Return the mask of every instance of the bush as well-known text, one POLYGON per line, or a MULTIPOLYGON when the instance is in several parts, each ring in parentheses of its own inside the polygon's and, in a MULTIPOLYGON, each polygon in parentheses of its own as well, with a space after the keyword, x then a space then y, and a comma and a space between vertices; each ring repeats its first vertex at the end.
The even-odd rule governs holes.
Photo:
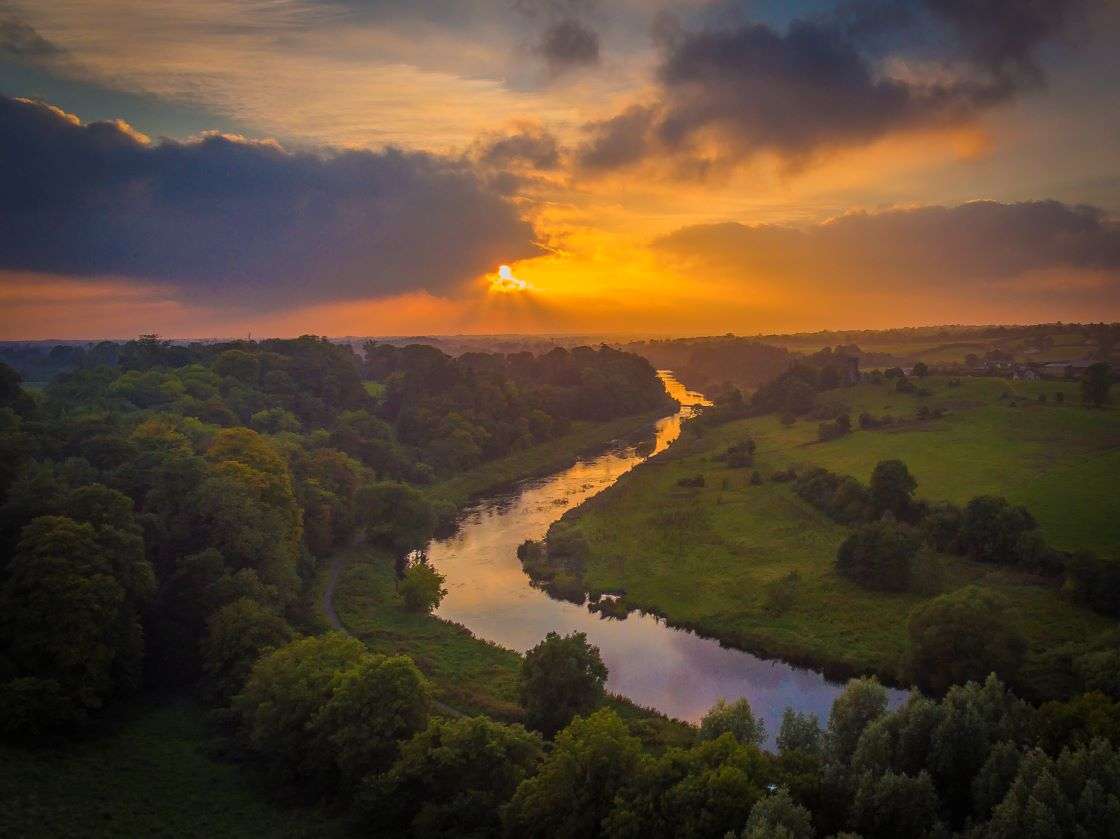
POLYGON ((678 479, 677 486, 691 488, 703 488, 705 485, 705 478, 703 474, 697 474, 697 475, 678 479))
POLYGON ((994 593, 974 586, 968 586, 917 607, 911 615, 908 626, 914 675, 919 685, 932 693, 941 694, 952 685, 983 681, 992 671, 1006 681, 1016 675, 1024 657, 1026 644, 1018 628, 1012 621, 1006 600, 994 593))
POLYGON ((979 561, 1001 564, 1016 564, 1019 558, 1020 535, 1036 528, 1036 522, 1024 507, 1010 505, 1004 498, 992 496, 977 496, 967 504, 964 512, 961 530, 961 544, 964 550, 979 561))
POLYGON ((918 541, 909 529, 887 520, 862 525, 841 544, 836 557, 836 566, 838 573, 866 587, 890 591, 904 591, 909 588, 911 579, 911 564, 919 546, 918 541))
POLYGON ((750 480, 750 485, 759 485, 763 483, 762 476, 758 470, 754 470, 751 475, 750 480))
POLYGON ((536 646, 527 652, 520 671, 520 700, 526 711, 526 720, 529 726, 550 737, 570 722, 574 716, 591 712, 604 698, 607 669, 602 661, 598 648, 589 644, 585 634, 576 632, 566 636, 551 632, 536 646))
POLYGON ((827 441, 847 435, 851 432, 851 422, 848 414, 842 414, 832 422, 820 424, 818 428, 818 439, 821 441, 827 441))
POLYGON ((732 445, 728 447, 723 457, 729 467, 734 468, 744 468, 752 465, 756 445, 754 441, 748 438, 748 439, 732 445))
POLYGON ((447 592, 443 585, 446 577, 437 571, 428 562, 416 562, 409 567, 399 585, 399 592, 406 609, 413 612, 429 613, 437 607, 447 592))

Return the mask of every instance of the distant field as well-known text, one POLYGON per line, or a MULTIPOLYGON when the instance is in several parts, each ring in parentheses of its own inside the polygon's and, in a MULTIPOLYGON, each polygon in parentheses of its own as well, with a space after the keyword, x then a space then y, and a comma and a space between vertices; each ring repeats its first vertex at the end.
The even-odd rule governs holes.
POLYGON ((4 805, 0 809, 0 835, 14 837, 137 837, 142 836, 213 837, 277 836, 294 837, 329 837, 345 835, 340 821, 313 810, 284 806, 275 800, 270 787, 252 769, 210 757, 206 751, 212 735, 205 724, 206 711, 191 701, 183 698, 150 702, 135 709, 132 716, 105 733, 55 747, 44 745, 31 750, 0 746, 0 788, 4 805))
POLYGON ((964 378, 959 387, 950 387, 945 379, 931 378, 923 384, 933 395, 920 399, 883 386, 865 385, 828 394, 826 399, 849 407, 854 425, 863 410, 877 416, 912 417, 920 404, 944 408, 948 413, 943 419, 855 433, 827 443, 816 443, 817 423, 805 421, 785 429, 773 416, 750 421, 742 426, 771 458, 794 463, 812 463, 866 480, 880 459, 900 458, 917 478, 919 497, 963 503, 977 494, 998 494, 1029 507, 1049 540, 1061 549, 1087 548, 1105 552, 1120 548, 1120 499, 1116 492, 1116 476, 1120 474, 1120 409, 1094 410, 1081 407, 1078 384, 1071 382, 1033 382, 964 378), (1055 404, 1056 393, 1065 393, 1066 405, 1055 404), (1048 396, 1046 405, 1036 402, 1040 393, 1048 396))
MULTIPOLYGON (((834 555, 847 531, 795 496, 787 483, 749 484, 750 470, 729 469, 714 458, 730 444, 750 434, 759 442, 758 468, 765 477, 790 464, 819 464, 866 480, 878 459, 903 458, 917 477, 921 497, 962 501, 982 492, 1000 493, 1028 506, 1040 520, 1047 537, 1060 546, 1114 549, 1120 539, 1120 510, 1114 488, 1120 460, 1120 412, 1026 405, 1022 399, 1062 390, 1075 397, 1069 384, 967 380, 957 389, 940 380, 928 383, 936 394, 925 401, 954 411, 944 419, 892 430, 862 431, 829 443, 815 443, 817 422, 802 421, 787 429, 770 417, 725 425, 634 471, 616 486, 578 510, 573 518, 588 536, 593 553, 584 580, 591 590, 624 590, 626 602, 751 650, 842 671, 859 669, 898 678, 906 652, 906 622, 912 607, 936 593, 972 583, 1001 591, 1018 609, 1023 629, 1035 654, 1100 634, 1115 624, 1066 600, 1056 588, 1031 577, 958 558, 925 552, 923 563, 930 571, 923 593, 885 594, 867 591, 832 573, 834 555), (763 610, 765 585, 794 570, 802 577, 794 609, 775 618, 763 610), (703 489, 681 488, 676 481, 699 473, 707 479, 703 489), (1013 408, 997 397, 1004 387, 1013 390, 1020 407, 1013 408)), ((854 410, 912 416, 920 400, 869 385, 832 393, 854 410)))

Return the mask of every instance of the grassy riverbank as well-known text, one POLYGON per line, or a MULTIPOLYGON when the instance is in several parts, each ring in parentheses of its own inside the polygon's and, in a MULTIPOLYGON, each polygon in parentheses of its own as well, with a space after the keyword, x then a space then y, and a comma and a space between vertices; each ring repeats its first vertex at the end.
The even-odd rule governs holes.
POLYGON ((891 456, 903 459, 918 479, 921 497, 961 501, 983 492, 1003 494, 1035 511, 1048 538, 1061 547, 1116 545, 1112 535, 1120 520, 1115 494, 1103 488, 1104 473, 1120 464, 1120 412, 1053 406, 1053 393, 1064 389, 1068 401, 1075 397, 1068 384, 967 380, 959 386, 929 382, 933 395, 923 400, 871 385, 835 392, 828 397, 845 402, 857 418, 860 411, 911 416, 922 403, 950 410, 944 419, 904 423, 889 430, 858 431, 838 441, 816 443, 816 421, 785 427, 770 416, 718 427, 701 439, 684 440, 664 455, 638 467, 612 488, 566 516, 587 536, 592 551, 583 578, 588 589, 624 591, 626 605, 659 613, 673 622, 752 651, 820 667, 830 673, 876 672, 891 680, 905 679, 907 616, 916 605, 939 593, 972 583, 1001 592, 1015 605, 1036 668, 1046 654, 1065 644, 1083 642, 1113 628, 1113 622, 1070 603, 1052 583, 1019 573, 927 551, 921 563, 929 570, 918 591, 895 594, 868 591, 834 574, 832 560, 847 531, 795 496, 788 484, 771 482, 768 476, 789 465, 819 464, 866 480, 877 461, 891 456), (750 484, 751 469, 730 469, 716 458, 731 444, 749 436, 758 441, 757 468, 768 479, 758 486, 750 484), (767 585, 793 572, 799 576, 793 608, 777 617, 766 610, 767 585), (703 488, 680 487, 678 481, 700 474, 706 478, 703 488), (1045 391, 1047 406, 1033 401, 1045 391), (999 398, 1006 387, 1014 396, 999 398))
MULTIPOLYGON (((523 721, 523 710, 518 703, 517 681, 522 655, 474 636, 467 628, 431 615, 408 612, 396 592, 393 558, 361 545, 345 553, 334 600, 336 610, 344 628, 379 653, 409 655, 432 682, 437 702, 463 714, 482 714, 507 722, 523 721)), ((628 722, 632 730, 653 748, 682 743, 691 739, 693 729, 617 697, 609 702, 628 722)))
POLYGON ((569 466, 582 456, 598 453, 614 441, 639 439, 652 430, 654 422, 672 412, 670 407, 642 415, 625 417, 602 423, 574 422, 568 433, 558 438, 486 463, 461 475, 439 482, 428 489, 428 496, 438 505, 445 509, 458 510, 478 498, 504 490, 523 480, 539 477, 559 471, 569 466))

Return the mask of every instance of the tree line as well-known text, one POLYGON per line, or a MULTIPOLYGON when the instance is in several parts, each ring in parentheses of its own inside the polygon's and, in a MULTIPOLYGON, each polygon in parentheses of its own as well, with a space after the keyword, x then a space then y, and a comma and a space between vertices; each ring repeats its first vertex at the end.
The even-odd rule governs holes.
POLYGON ((0 732, 23 738, 78 727, 120 697, 148 687, 198 686, 219 705, 241 690, 241 681, 262 650, 285 643, 315 623, 306 595, 322 559, 360 536, 398 556, 402 593, 412 607, 423 612, 441 597, 441 581, 426 565, 404 561, 410 552, 425 546, 446 511, 429 500, 425 484, 561 433, 573 422, 643 413, 666 405, 664 391, 646 360, 610 349, 557 350, 542 357, 478 356, 454 360, 430 348, 368 345, 363 356, 320 338, 182 345, 145 336, 123 344, 100 343, 40 390, 26 390, 14 369, 0 364, 0 732))

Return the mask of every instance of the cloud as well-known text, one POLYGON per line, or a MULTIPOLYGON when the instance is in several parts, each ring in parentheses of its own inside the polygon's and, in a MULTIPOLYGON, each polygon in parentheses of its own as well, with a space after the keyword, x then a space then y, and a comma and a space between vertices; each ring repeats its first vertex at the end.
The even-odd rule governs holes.
POLYGON ((773 225, 714 224, 686 227, 656 241, 655 248, 710 271, 745 282, 764 281, 776 283, 788 294, 827 291, 829 298, 883 292, 893 295, 901 308, 913 293, 937 294, 941 292, 967 306, 971 295, 990 295, 994 289, 1007 294, 1009 303, 1019 294, 1054 297, 1090 291, 1113 310, 1120 301, 1120 225, 1095 208, 1045 201, 1014 203, 978 201, 951 207, 934 206, 845 215, 807 228, 773 225))
POLYGON ((561 148, 555 136, 538 125, 521 121, 508 132, 497 132, 488 134, 475 143, 473 151, 476 159, 484 165, 499 168, 516 168, 527 167, 540 170, 550 170, 558 167, 561 159, 561 148))
POLYGON ((552 74, 558 75, 571 69, 597 64, 600 57, 600 43, 598 34, 582 22, 573 18, 567 18, 551 24, 543 34, 536 50, 545 60, 552 74))
POLYGON ((36 61, 53 58, 62 52, 57 46, 45 38, 34 28, 17 18, 11 15, 0 18, 0 56, 7 55, 19 60, 36 61))
POLYGON ((423 289, 439 293, 492 269, 495 264, 535 255, 534 232, 508 202, 488 188, 468 162, 397 150, 291 154, 275 143, 213 133, 185 142, 162 140, 155 144, 122 122, 81 123, 76 117, 39 102, 0 97, 0 218, 0 269, 86 277, 119 275, 169 285, 185 298, 235 306, 277 308, 315 301, 370 298, 423 289))
POLYGON ((911 0, 899 4, 866 0, 842 5, 834 12, 794 20, 783 30, 764 23, 739 21, 690 29, 677 25, 658 29, 664 52, 658 75, 657 97, 609 119, 586 124, 587 139, 578 154, 581 164, 591 170, 630 165, 653 155, 685 160, 689 171, 736 163, 761 153, 772 153, 796 168, 823 151, 867 144, 889 134, 916 128, 959 125, 1045 80, 1039 57, 1041 48, 1067 31, 1088 0, 1043 0, 1028 4, 1006 0, 911 0))

